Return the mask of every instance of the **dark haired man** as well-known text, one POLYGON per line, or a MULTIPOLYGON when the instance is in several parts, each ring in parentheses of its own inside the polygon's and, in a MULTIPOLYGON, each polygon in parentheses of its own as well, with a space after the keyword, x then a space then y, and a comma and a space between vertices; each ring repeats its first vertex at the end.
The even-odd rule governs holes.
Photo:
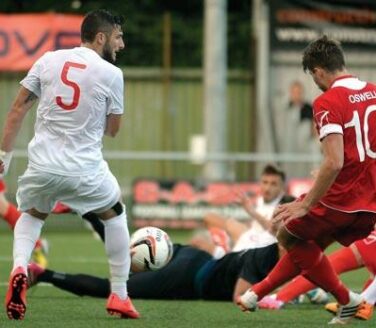
POLYGON ((204 218, 204 223, 210 234, 210 239, 207 233, 202 234, 198 233, 190 242, 191 245, 204 250, 210 253, 217 258, 222 256, 230 250, 237 252, 249 248, 263 247, 277 242, 274 235, 270 231, 272 227, 271 221, 272 215, 277 205, 281 203, 291 202, 294 198, 285 194, 285 173, 270 163, 263 168, 258 185, 259 185, 260 195, 255 198, 251 198, 242 193, 238 193, 240 203, 249 216, 248 221, 240 221, 234 218, 228 218, 215 213, 208 213, 204 218))
POLYGON ((238 305, 243 310, 254 310, 259 300, 277 287, 300 273, 313 283, 332 293, 340 305, 337 315, 329 324, 345 324, 357 311, 362 301, 361 296, 349 291, 342 283, 322 250, 335 239, 346 246, 357 240, 367 237, 373 229, 376 219, 376 201, 375 197, 376 181, 376 130, 368 128, 376 125, 376 86, 370 83, 364 82, 348 74, 345 67, 344 55, 339 43, 324 36, 309 44, 304 51, 302 64, 304 71, 309 71, 314 81, 323 92, 314 102, 313 107, 315 124, 321 141, 324 157, 314 184, 310 191, 295 202, 279 206, 274 215, 274 222, 283 222, 278 232, 278 239, 287 251, 265 280, 255 285, 238 299, 238 305))
POLYGON ((61 201, 81 215, 94 211, 104 222, 106 239, 105 248, 109 260, 111 279, 111 292, 107 304, 107 312, 127 318, 138 318, 139 314, 134 308, 128 296, 126 283, 130 268, 129 236, 124 205, 121 202, 121 195, 119 186, 103 158, 101 150, 103 135, 115 137, 119 129, 123 108, 124 85, 122 71, 112 64, 116 59, 116 54, 124 48, 122 25, 123 19, 103 10, 89 12, 84 18, 81 29, 82 37, 81 47, 48 52, 38 59, 22 81, 20 90, 7 117, 0 146, 0 174, 6 172, 9 167, 13 146, 25 115, 39 97, 35 130, 35 135, 28 147, 28 168, 19 179, 17 198, 22 214, 15 227, 13 253, 14 261, 5 302, 6 310, 9 319, 23 319, 26 311, 26 294, 27 266, 31 252, 40 234, 44 221, 55 206, 56 202, 61 201))

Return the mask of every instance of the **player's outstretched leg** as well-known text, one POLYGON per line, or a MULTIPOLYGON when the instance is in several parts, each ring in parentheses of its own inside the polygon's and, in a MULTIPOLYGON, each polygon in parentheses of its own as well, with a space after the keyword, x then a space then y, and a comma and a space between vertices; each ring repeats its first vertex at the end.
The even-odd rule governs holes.
POLYGON ((134 307, 129 296, 124 300, 121 300, 117 294, 113 293, 112 292, 108 299, 106 308, 108 313, 112 315, 118 316, 125 319, 129 318, 132 319, 136 319, 140 317, 140 315, 136 309, 134 307))
POLYGON ((331 324, 329 325, 339 324, 343 325, 348 323, 350 319, 352 319, 360 308, 363 302, 363 299, 361 295, 354 293, 350 291, 349 295, 350 301, 345 305, 340 305, 338 308, 336 316, 327 324, 331 324))
POLYGON ((9 319, 21 320, 24 319, 25 314, 26 310, 26 300, 27 280, 27 276, 25 271, 22 267, 18 267, 14 269, 10 276, 8 289, 5 300, 6 311, 9 319))
POLYGON ((124 207, 120 215, 107 220, 102 220, 105 228, 105 249, 109 260, 111 277, 111 293, 108 300, 106 308, 108 313, 111 315, 118 315, 122 318, 131 318, 136 320, 140 315, 134 308, 127 292, 127 283, 130 267, 129 235, 124 207))
POLYGON ((34 286, 38 283, 38 277, 46 271, 46 269, 36 263, 32 262, 31 261, 28 265, 27 272, 28 272, 27 283, 27 287, 30 288, 34 286))

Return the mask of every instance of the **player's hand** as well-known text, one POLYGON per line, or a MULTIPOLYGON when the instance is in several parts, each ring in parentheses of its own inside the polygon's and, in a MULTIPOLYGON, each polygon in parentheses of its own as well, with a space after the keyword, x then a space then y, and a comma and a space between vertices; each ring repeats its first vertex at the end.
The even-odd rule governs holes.
POLYGON ((9 168, 11 159, 12 157, 12 152, 7 152, 0 150, 0 175, 2 176, 6 175, 7 172, 9 168))
POLYGON ((247 194, 239 190, 235 191, 237 197, 237 201, 247 212, 252 213, 254 210, 255 205, 253 199, 247 196, 247 194))
POLYGON ((301 201, 295 201, 287 204, 279 205, 276 209, 273 214, 272 222, 273 224, 277 224, 283 221, 287 223, 291 220, 297 218, 302 217, 307 214, 309 210, 307 206, 301 201))
POLYGON ((250 311, 241 301, 241 300, 240 296, 238 296, 235 303, 236 303, 236 304, 241 311, 245 313, 249 313, 250 311))

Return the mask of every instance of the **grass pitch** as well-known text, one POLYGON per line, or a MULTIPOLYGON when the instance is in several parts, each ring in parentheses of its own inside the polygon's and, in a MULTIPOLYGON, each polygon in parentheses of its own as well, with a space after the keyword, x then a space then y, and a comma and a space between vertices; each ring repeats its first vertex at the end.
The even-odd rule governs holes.
MULTIPOLYGON (((271 311, 261 310, 254 313, 243 314, 236 306, 228 302, 186 301, 168 301, 134 300, 135 305, 142 315, 141 320, 122 320, 108 316, 105 310, 105 300, 87 297, 79 297, 47 285, 40 285, 28 291, 28 306, 25 319, 21 322, 9 321, 6 316, 4 308, 0 311, 0 327, 70 327, 128 327, 175 327, 215 328, 222 327, 283 328, 326 327, 331 315, 318 306, 307 303, 300 305, 290 305, 280 311, 271 311)), ((88 273, 101 276, 108 276, 108 270, 104 248, 101 242, 93 238, 91 232, 81 229, 77 229, 73 232, 50 229, 47 223, 43 236, 50 242, 49 267, 56 270, 74 273, 88 273)), ((0 228, 0 296, 4 299, 8 277, 11 265, 12 234, 3 224, 0 228)), ((343 275, 344 281, 353 289, 359 291, 367 276, 365 269, 343 275)), ((353 319, 350 327, 376 327, 376 318, 366 322, 353 319)), ((169 232, 174 242, 184 242, 188 237, 188 233, 182 232, 169 232)))

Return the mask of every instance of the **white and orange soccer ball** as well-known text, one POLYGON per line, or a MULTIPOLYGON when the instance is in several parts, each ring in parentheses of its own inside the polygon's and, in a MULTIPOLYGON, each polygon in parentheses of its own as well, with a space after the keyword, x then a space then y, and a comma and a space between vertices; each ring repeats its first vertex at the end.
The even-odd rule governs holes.
POLYGON ((147 271, 154 271, 159 269, 166 265, 171 259, 173 252, 173 246, 169 236, 166 232, 161 229, 154 227, 145 227, 135 231, 132 235, 130 241, 132 271, 138 272, 147 271))

